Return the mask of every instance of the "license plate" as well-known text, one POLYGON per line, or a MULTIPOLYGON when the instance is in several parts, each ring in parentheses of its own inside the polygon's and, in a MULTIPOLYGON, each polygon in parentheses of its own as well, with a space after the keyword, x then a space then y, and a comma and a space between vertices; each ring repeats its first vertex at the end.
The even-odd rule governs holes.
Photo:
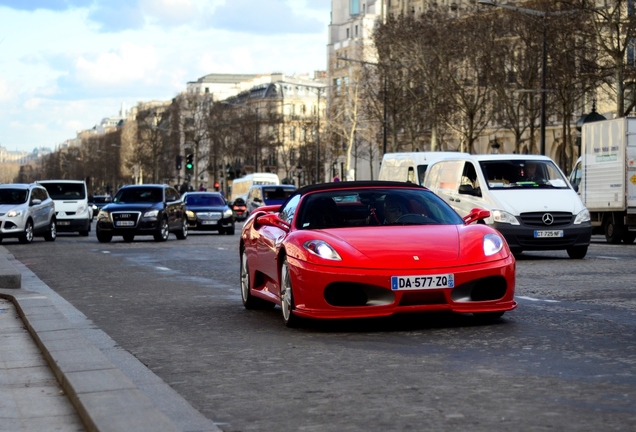
POLYGON ((416 290, 427 289, 450 288, 454 287, 454 274, 443 274, 441 275, 411 276, 393 276, 391 279, 391 286, 392 290, 416 290))
POLYGON ((217 221, 207 220, 205 221, 201 221, 201 224, 204 225, 216 225, 217 223, 217 221))
POLYGON ((534 232, 534 237, 537 238, 555 238, 561 237, 565 236, 563 230, 537 230, 535 231, 534 232))
POLYGON ((116 226, 124 227, 133 226, 135 225, 135 222, 133 221, 117 221, 116 224, 116 226))
POLYGON ((66 226, 70 225, 70 221, 57 221, 57 225, 60 226, 66 226))

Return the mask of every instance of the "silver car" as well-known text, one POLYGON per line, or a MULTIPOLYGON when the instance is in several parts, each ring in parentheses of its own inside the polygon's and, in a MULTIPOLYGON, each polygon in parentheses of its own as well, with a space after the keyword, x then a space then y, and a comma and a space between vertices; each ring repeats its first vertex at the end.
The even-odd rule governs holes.
POLYGON ((55 241, 57 234, 55 212, 55 206, 53 201, 49 196, 45 188, 36 184, 0 184, 0 242, 6 238, 18 238, 20 243, 30 243, 36 235, 43 236, 46 241, 55 241))

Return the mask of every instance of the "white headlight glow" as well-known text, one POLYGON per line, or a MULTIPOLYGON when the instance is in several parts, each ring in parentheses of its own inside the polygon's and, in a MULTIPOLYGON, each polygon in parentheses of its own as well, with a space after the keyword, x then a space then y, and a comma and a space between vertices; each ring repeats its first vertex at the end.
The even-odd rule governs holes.
POLYGON ((491 256, 501 251, 504 245, 504 241, 499 235, 493 234, 486 234, 483 239, 483 248, 485 256, 491 256))
POLYGON ((311 240, 304 243, 303 247, 311 253, 324 259, 339 261, 342 259, 337 252, 326 242, 322 240, 311 240))

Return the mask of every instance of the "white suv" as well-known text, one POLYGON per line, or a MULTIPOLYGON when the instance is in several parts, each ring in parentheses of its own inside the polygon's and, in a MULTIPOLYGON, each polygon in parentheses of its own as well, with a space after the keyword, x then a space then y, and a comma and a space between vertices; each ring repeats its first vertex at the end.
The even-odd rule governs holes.
POLYGON ((56 214, 57 226, 58 232, 78 232, 83 236, 88 236, 91 229, 92 213, 92 208, 88 203, 88 195, 86 183, 82 180, 42 180, 37 182, 46 188, 50 197, 54 200, 56 214))
POLYGON ((55 241, 57 232, 56 227, 55 207, 45 188, 36 184, 0 184, 0 241, 5 238, 17 238, 22 243, 31 243, 35 235, 43 235, 46 241, 55 241))

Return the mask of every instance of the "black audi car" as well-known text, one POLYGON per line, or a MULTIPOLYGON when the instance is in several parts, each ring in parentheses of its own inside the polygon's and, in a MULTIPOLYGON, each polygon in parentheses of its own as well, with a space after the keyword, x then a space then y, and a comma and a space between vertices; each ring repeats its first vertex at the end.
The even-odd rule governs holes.
POLYGON ((188 192, 183 195, 182 199, 185 204, 188 226, 192 230, 218 231, 219 234, 224 234, 235 235, 235 219, 233 211, 220 193, 214 192, 188 192))
POLYGON ((117 193, 112 202, 101 209, 97 217, 96 235, 99 242, 106 243, 111 241, 113 236, 122 236, 124 241, 132 242, 135 236, 152 235, 156 241, 166 241, 170 233, 174 233, 179 240, 187 239, 188 227, 185 212, 185 206, 178 192, 172 186, 155 184, 123 186, 117 193))

